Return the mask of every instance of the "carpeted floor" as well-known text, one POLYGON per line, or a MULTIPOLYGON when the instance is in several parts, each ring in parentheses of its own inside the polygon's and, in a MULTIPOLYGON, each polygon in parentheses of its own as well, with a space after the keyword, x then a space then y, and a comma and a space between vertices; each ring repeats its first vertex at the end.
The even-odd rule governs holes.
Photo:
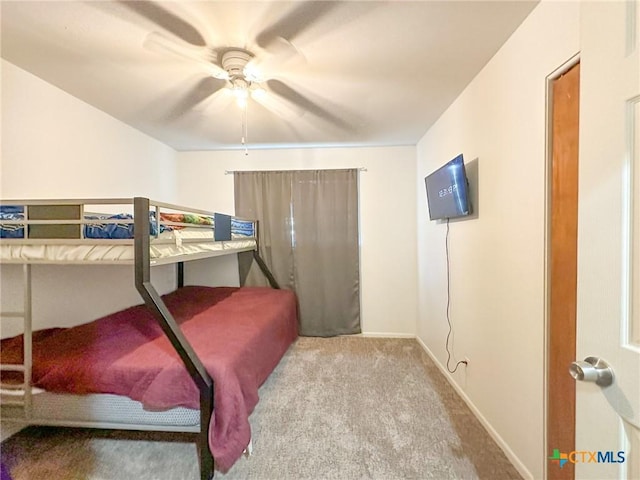
MULTIPOLYGON (((241 459, 225 474, 218 472, 216 478, 227 480, 378 479, 474 479, 509 480, 521 477, 415 340, 341 337, 327 339, 302 337, 294 344, 259 392, 261 399, 251 417, 253 453, 251 457, 241 459)), ((30 427, 2 443, 2 461, 9 469, 14 480, 54 479, 85 480, 197 480, 199 476, 195 446, 184 435, 30 427)))

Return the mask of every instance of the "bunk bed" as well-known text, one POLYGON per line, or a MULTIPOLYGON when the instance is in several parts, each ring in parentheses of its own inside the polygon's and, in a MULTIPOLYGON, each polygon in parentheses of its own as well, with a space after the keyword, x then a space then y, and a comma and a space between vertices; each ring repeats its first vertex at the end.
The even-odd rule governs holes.
POLYGON ((2 340, 2 416, 29 424, 192 432, 196 437, 202 479, 212 479, 215 465, 225 472, 251 444, 248 417, 258 400, 257 390, 297 336, 297 306, 294 293, 280 289, 258 253, 258 222, 136 197, 132 199, 48 200, 8 200, 0 202, 0 264, 22 264, 23 272, 24 307, 22 312, 2 312, 2 316, 24 318, 24 335, 2 340), (126 265, 134 267, 135 287, 145 303, 70 329, 53 328, 32 333, 31 266, 35 264, 126 265), (273 288, 213 287, 184 286, 184 262, 249 251, 273 288), (151 266, 176 263, 176 291, 161 296, 151 283, 151 266))

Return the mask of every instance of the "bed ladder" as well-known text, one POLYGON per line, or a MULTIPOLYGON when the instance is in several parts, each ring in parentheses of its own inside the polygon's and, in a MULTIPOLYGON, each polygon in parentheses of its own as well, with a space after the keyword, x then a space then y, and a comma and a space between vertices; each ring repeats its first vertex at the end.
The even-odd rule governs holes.
POLYGON ((23 264, 23 311, 13 312, 14 311, 0 312, 0 318, 4 319, 23 318, 23 364, 0 364, 0 371, 13 372, 21 372, 23 377, 23 382, 19 384, 0 384, 3 396, 2 406, 16 406, 24 408, 24 417, 26 421, 31 417, 32 397, 32 387, 31 383, 32 371, 32 313, 31 264, 23 264), (15 395, 16 398, 6 399, 8 395, 15 395))

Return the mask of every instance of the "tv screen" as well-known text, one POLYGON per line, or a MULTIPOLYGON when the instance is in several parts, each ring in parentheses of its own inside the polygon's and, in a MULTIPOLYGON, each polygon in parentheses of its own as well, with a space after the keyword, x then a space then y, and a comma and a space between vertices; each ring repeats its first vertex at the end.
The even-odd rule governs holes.
POLYGON ((463 155, 461 154, 456 157, 429 175, 425 177, 425 181, 430 220, 454 218, 469 215, 471 212, 468 193, 468 183, 465 170, 463 155))

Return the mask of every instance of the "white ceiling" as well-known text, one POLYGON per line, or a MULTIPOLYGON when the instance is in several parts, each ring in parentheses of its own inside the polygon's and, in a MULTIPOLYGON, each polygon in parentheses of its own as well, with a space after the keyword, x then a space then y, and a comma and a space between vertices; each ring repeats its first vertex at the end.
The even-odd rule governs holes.
POLYGON ((533 9, 537 1, 332 1, 328 2, 218 1, 141 2, 119 1, 1 1, 1 57, 137 129, 181 151, 235 148, 242 142, 242 111, 225 92, 223 81, 210 77, 208 62, 220 63, 220 52, 229 47, 240 47, 253 53, 266 81, 267 97, 260 103, 251 99, 247 114, 247 142, 250 147, 350 145, 411 145, 416 143, 533 9))

